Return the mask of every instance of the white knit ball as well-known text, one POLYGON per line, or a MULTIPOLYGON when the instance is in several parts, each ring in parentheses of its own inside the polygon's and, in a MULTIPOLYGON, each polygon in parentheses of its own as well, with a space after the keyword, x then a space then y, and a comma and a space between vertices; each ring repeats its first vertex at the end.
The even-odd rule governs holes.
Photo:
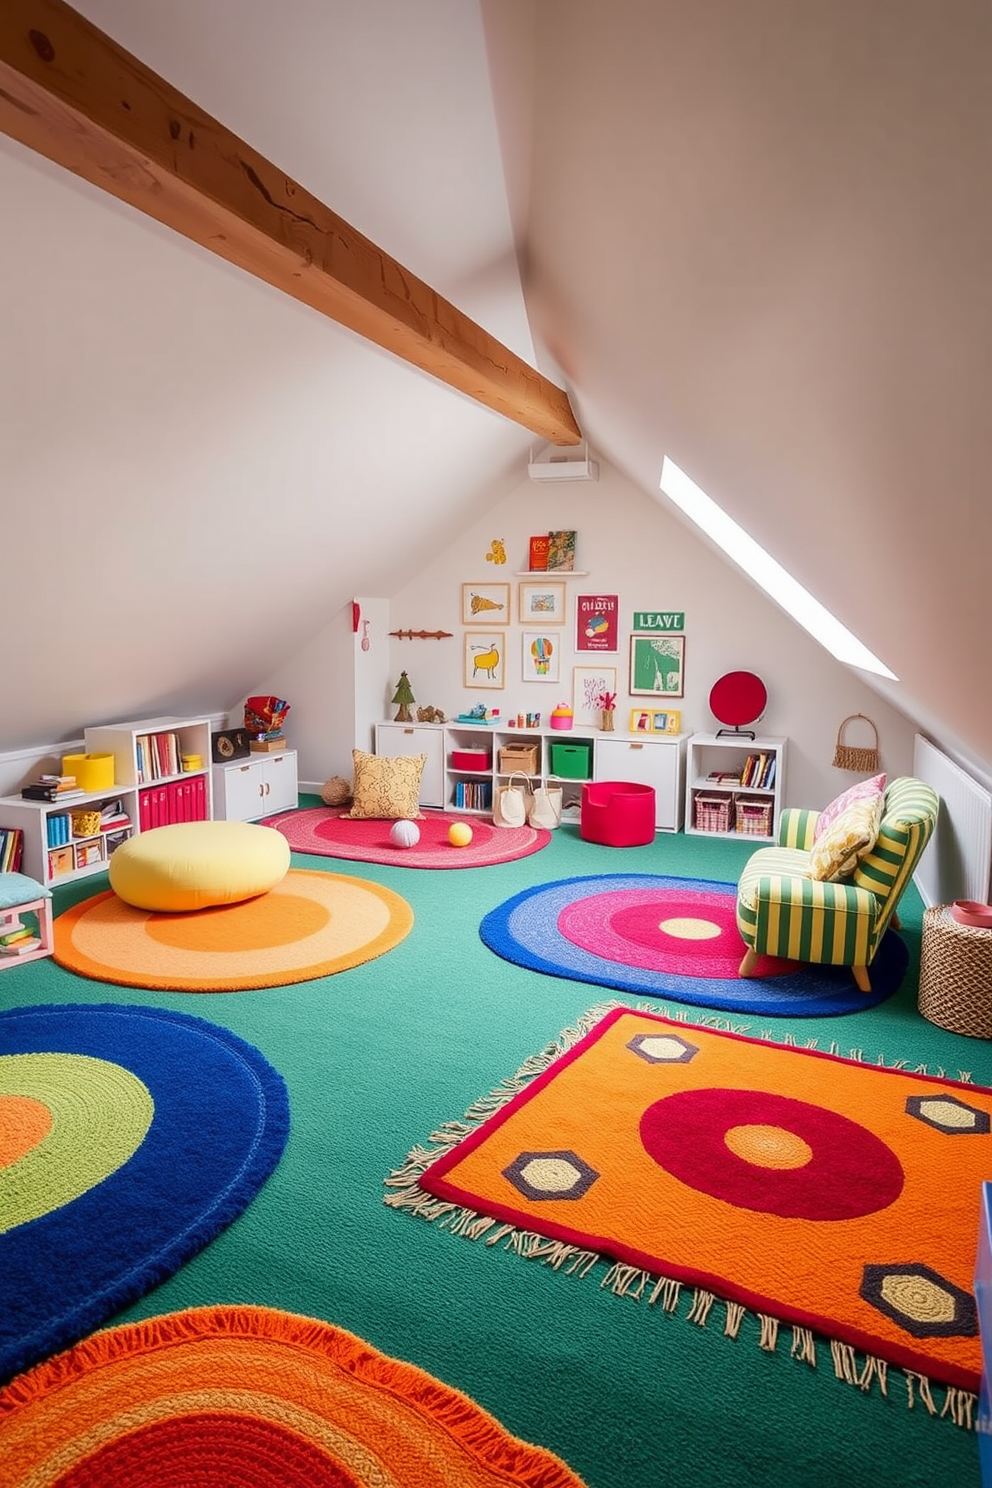
POLYGON ((392 845, 398 848, 412 848, 420 841, 420 830, 412 820, 402 819, 396 821, 392 826, 389 834, 392 845))

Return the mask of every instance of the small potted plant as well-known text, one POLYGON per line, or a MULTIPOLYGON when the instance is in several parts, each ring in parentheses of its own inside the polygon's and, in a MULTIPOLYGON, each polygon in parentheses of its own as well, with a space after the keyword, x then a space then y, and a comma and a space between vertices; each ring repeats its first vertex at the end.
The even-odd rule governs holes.
POLYGON ((392 702, 399 705, 394 721, 411 722, 410 705, 416 701, 405 669, 401 673, 392 702))
POLYGON ((597 704, 601 711, 601 730, 606 731, 614 731, 615 706, 617 693, 604 692, 597 697, 597 704))

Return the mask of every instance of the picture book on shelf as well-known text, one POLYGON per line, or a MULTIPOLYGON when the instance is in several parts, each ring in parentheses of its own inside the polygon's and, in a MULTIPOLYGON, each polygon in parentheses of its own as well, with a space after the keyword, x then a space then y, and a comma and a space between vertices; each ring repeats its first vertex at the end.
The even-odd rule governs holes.
POLYGON ((531 536, 529 540, 528 563, 528 570, 532 572, 540 572, 546 570, 548 566, 549 537, 547 534, 531 536))
POLYGON ((547 566, 548 570, 570 571, 574 568, 576 545, 576 532, 572 530, 555 530, 548 534, 548 551, 547 566))

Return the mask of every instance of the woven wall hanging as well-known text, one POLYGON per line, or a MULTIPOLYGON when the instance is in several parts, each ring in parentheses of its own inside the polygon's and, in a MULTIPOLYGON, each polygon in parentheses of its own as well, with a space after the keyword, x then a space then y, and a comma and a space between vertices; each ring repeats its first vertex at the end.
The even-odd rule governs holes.
POLYGON ((839 727, 833 761, 835 767, 853 771, 872 773, 880 770, 879 741, 878 730, 873 721, 864 714, 856 713, 845 718, 839 727), (872 730, 874 737, 874 746, 853 746, 844 742, 844 732, 847 725, 858 719, 865 721, 872 730))

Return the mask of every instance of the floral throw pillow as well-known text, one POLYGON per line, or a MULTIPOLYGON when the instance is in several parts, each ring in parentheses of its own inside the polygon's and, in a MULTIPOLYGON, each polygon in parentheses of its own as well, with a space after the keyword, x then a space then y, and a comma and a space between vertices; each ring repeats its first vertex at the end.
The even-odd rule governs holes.
POLYGON ((832 801, 820 813, 814 831, 814 844, 850 806, 857 802, 881 797, 885 789, 887 778, 885 772, 871 778, 857 783, 843 792, 832 801))
POLYGON ((354 771, 353 800, 350 810, 343 815, 352 819, 417 819, 422 817, 418 802, 421 778, 428 755, 424 754, 391 758, 373 755, 353 749, 354 771))
POLYGON ((871 799, 857 801, 850 805, 814 843, 809 860, 809 877, 816 880, 838 882, 850 877, 860 862, 875 846, 880 826, 882 798, 880 794, 871 799))

